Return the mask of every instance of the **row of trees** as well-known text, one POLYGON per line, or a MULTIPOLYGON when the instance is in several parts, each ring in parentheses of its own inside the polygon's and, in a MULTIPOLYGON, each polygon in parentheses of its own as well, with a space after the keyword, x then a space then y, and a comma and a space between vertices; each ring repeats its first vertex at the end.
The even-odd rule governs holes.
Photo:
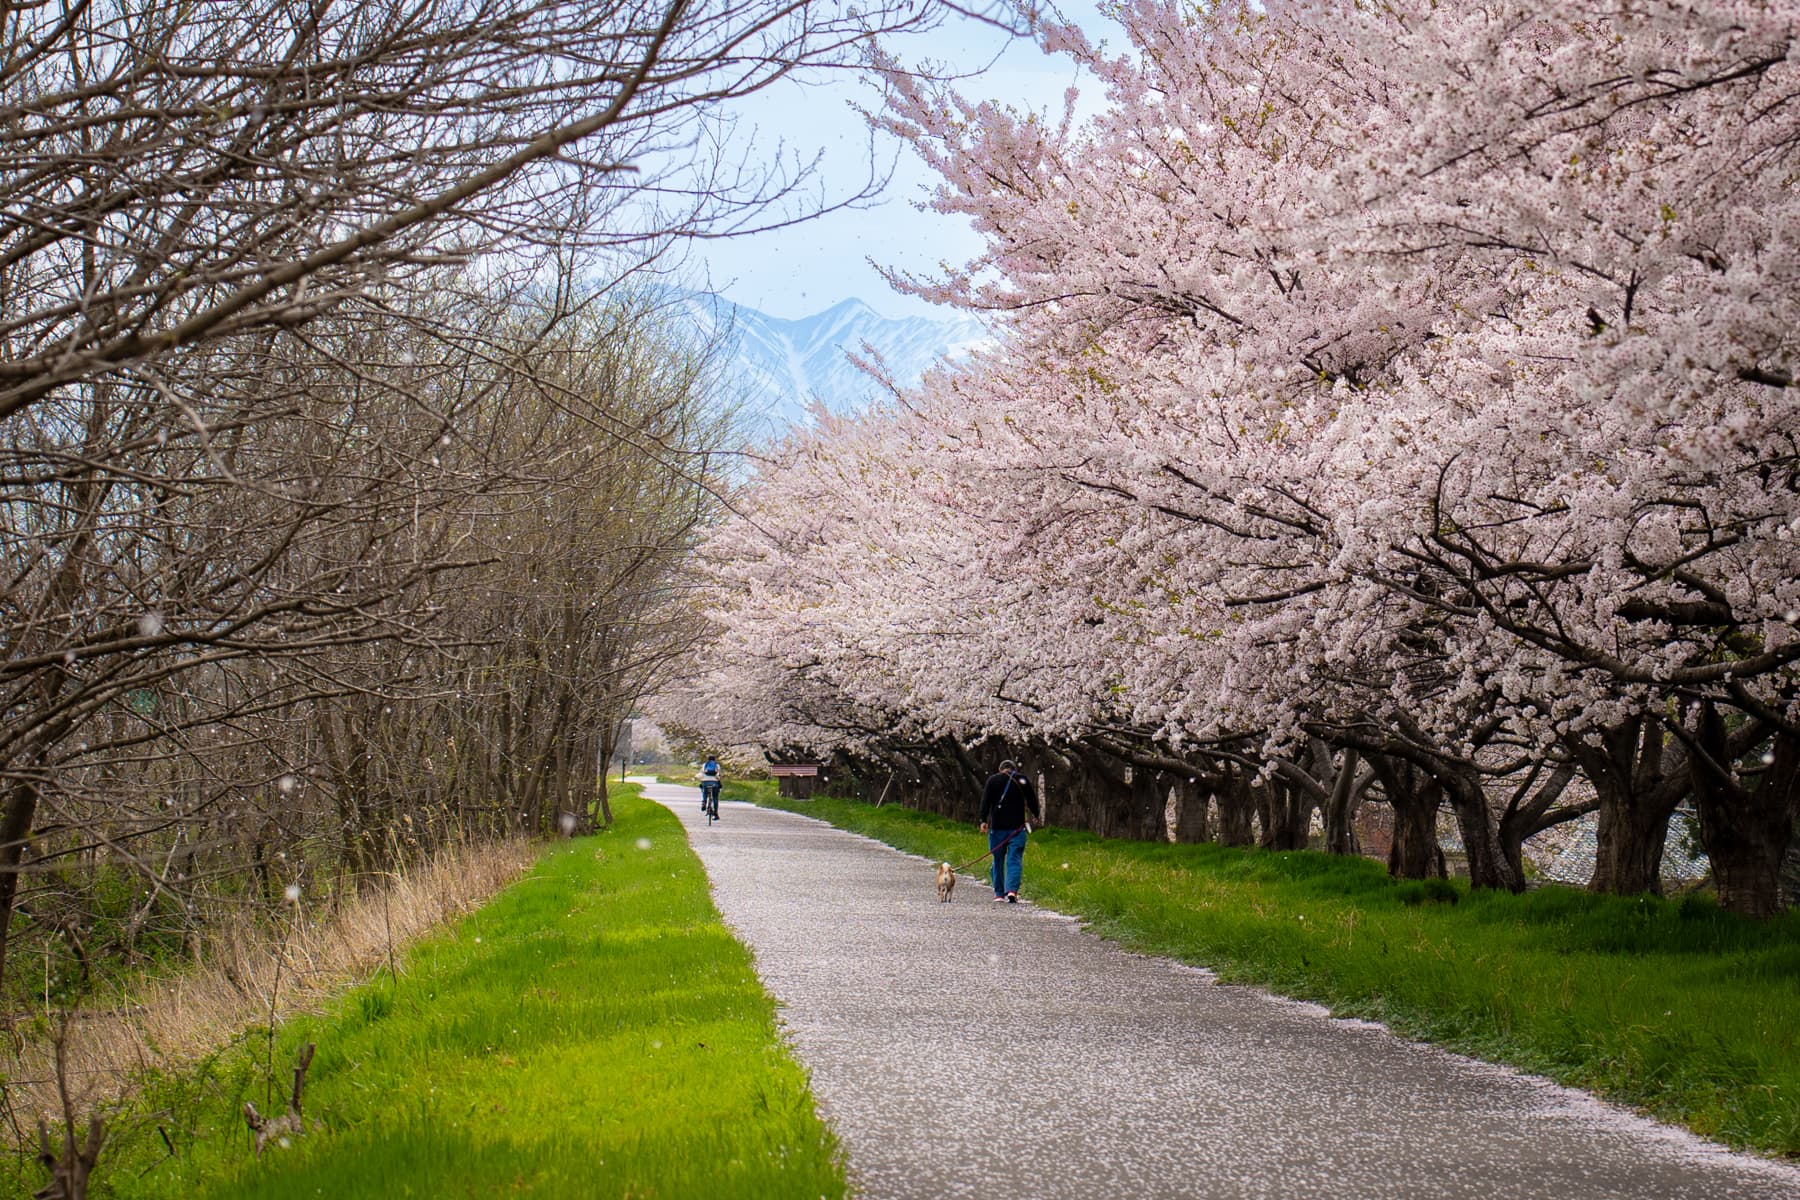
POLYGON ((971 220, 987 241, 979 260, 903 288, 992 316, 996 344, 858 421, 820 420, 769 464, 709 553, 739 591, 718 617, 715 671, 668 705, 672 717, 786 754, 837 754, 905 787, 966 790, 971 746, 993 738, 1035 757, 1087 823, 1132 833, 1160 823, 1172 788, 1181 836, 1213 836, 1300 845, 1317 810, 1333 850, 1354 848, 1348 815, 1363 797, 1393 806, 1397 874, 1432 871, 1439 806, 1454 811, 1475 886, 1522 888, 1521 840, 1554 823, 1598 809, 1597 891, 1654 892, 1672 811, 1691 802, 1724 906, 1773 913, 1800 800, 1800 456, 1793 386, 1799 297, 1800 13, 1764 0, 1609 1, 1566 12, 1509 0, 1480 5, 1136 1, 1118 10, 1129 45, 1115 55, 1068 25, 1042 29, 1044 49, 1073 58, 1106 92, 1096 116, 1049 120, 894 76, 897 99, 880 119, 941 173, 936 207, 971 220))
POLYGON ((186 943, 225 913, 367 880, 449 838, 570 829, 607 816, 599 771, 636 696, 691 635, 690 605, 673 568, 713 512, 730 425, 712 346, 699 343, 633 278, 691 237, 795 219, 810 205, 807 168, 733 143, 729 102, 807 65, 845 65, 871 34, 938 19, 934 6, 535 0, 85 0, 0 10, 0 564, 0 982, 23 951, 45 954, 45 989, 85 972, 95 956, 186 943))
MULTIPOLYGON (((308 348, 333 347, 329 359, 285 354, 280 341, 214 349, 215 363, 258 393, 253 404, 214 376, 195 429, 171 428, 161 398, 119 387, 102 403, 37 405, 39 419, 88 418, 105 427, 32 482, 3 543, 8 568, 38 603, 12 615, 53 647, 8 680, 9 736, 41 739, 13 769, 12 817, 31 828, 11 843, 24 939, 84 972, 95 955, 137 955, 187 944, 244 906, 279 905, 294 887, 307 902, 373 881, 451 839, 572 831, 608 817, 600 775, 618 726, 648 680, 691 637, 691 610, 674 571, 715 508, 713 461, 729 432, 708 347, 687 343, 654 301, 627 295, 549 302, 529 296, 437 295, 426 310, 363 324, 334 314, 308 322, 308 348)), ((62 450, 48 438, 6 446, 10 463, 50 460, 62 450)))

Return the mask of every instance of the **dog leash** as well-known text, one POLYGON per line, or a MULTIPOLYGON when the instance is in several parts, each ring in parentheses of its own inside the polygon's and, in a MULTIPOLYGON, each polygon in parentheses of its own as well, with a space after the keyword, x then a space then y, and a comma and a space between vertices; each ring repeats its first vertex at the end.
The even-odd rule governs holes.
POLYGON ((963 864, 952 868, 954 873, 959 873, 1004 848, 1015 837, 1026 830, 1029 826, 1021 826, 1010 833, 999 843, 983 853, 963 864))
MULTIPOLYGON (((1029 828, 1029 821, 1009 833, 999 844, 990 847, 987 851, 966 863, 953 868, 953 872, 958 873, 1004 848, 1017 835, 1029 828)), ((1013 779, 1010 773, 1002 792, 999 802, 1003 803, 1009 793, 1013 779)))

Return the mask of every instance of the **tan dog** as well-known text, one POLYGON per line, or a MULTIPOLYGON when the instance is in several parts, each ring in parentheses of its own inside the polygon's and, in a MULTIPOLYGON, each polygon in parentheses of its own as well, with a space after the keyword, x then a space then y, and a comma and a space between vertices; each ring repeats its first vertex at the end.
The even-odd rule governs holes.
POLYGON ((951 902, 956 879, 956 875, 949 862, 941 862, 936 871, 936 882, 937 892, 941 903, 951 902))

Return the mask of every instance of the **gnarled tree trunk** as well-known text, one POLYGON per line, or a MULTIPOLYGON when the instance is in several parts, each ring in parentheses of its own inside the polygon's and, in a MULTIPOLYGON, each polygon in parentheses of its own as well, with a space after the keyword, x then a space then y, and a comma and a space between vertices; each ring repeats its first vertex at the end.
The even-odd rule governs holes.
POLYGON ((1505 889, 1516 893, 1525 890, 1522 869, 1515 873, 1501 849, 1495 817, 1489 804, 1481 776, 1474 771, 1447 767, 1442 773, 1444 788, 1450 798, 1463 840, 1471 887, 1505 889))
POLYGON ((1437 842, 1436 819, 1443 797, 1441 783, 1411 763, 1385 755, 1371 755, 1370 760, 1394 814, 1394 825, 1387 865, 1390 875, 1399 879, 1421 879, 1446 875, 1443 856, 1437 842))
POLYGON ((1242 767, 1231 765, 1223 770, 1215 792, 1218 811, 1218 842, 1226 846, 1240 847, 1252 845, 1255 841, 1253 822, 1255 811, 1255 799, 1251 793, 1247 774, 1242 767))
POLYGON ((1800 739, 1778 733, 1765 762, 1749 786, 1733 768, 1734 759, 1723 720, 1711 704, 1703 708, 1697 734, 1698 752, 1691 756, 1691 770, 1701 838, 1708 854, 1720 907, 1759 919, 1774 916, 1782 910, 1781 869, 1800 811, 1800 739))
POLYGON ((1316 804, 1308 790, 1277 776, 1259 784, 1253 785, 1263 829, 1259 844, 1265 849, 1284 851, 1305 849, 1308 842, 1310 819, 1316 804))
POLYGON ((1346 747, 1341 753, 1330 794, 1324 806, 1325 848, 1331 854, 1353 856, 1361 854, 1355 827, 1355 817, 1364 789, 1372 777, 1371 773, 1359 770, 1361 759, 1359 751, 1346 747))
POLYGON ((1202 777, 1197 776, 1174 783, 1176 819, 1173 831, 1175 841, 1183 843, 1198 843, 1210 840, 1211 834, 1209 815, 1210 781, 1202 777))
POLYGON ((1688 789, 1687 756, 1679 744, 1670 745, 1662 725, 1649 715, 1641 714, 1599 732, 1597 744, 1582 737, 1572 737, 1565 743, 1596 790, 1599 806, 1595 869, 1589 887, 1594 892, 1623 895, 1662 893, 1660 870, 1670 815, 1688 789))
POLYGON ((1527 779, 1516 789, 1499 821, 1498 830, 1500 852, 1505 856, 1511 870, 1518 879, 1525 880, 1522 842, 1544 830, 1594 811, 1593 803, 1554 807, 1577 774, 1571 767, 1558 767, 1542 785, 1536 784, 1542 770, 1534 768, 1527 779))

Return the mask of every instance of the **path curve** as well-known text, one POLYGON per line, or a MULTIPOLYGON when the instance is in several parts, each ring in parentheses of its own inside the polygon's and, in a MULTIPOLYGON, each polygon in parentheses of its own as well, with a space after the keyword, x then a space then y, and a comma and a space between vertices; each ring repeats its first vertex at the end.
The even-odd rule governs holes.
MULTIPOLYGON (((810 1072, 823 1114, 844 1141, 857 1194, 869 1200, 1140 1198, 1341 1197, 1374 1200, 1590 1200, 1791 1200, 1800 1195, 1800 1168, 1737 1154, 1543 1080, 1398 1039, 1377 1025, 1332 1019, 1320 1008, 1214 982, 1208 972, 1126 952, 1046 909, 992 904, 985 881, 963 877, 950 906, 937 903, 926 861, 796 814, 726 802, 718 826, 706 827, 695 788, 648 784, 644 792, 680 816, 710 877, 718 910, 755 955, 759 975, 779 1001, 795 1053, 810 1072)), ((1044 862, 1027 852, 1027 877, 1044 862)))

